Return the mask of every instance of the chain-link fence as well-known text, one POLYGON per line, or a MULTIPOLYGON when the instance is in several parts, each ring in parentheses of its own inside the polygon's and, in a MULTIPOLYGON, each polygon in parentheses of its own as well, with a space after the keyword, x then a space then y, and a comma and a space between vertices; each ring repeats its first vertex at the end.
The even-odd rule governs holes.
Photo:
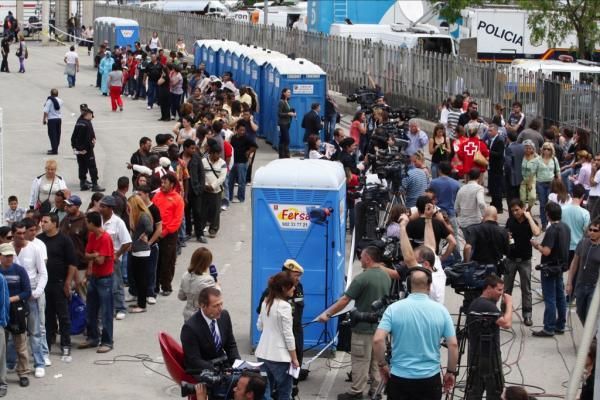
POLYGON ((174 48, 178 37, 182 37, 190 50, 199 39, 225 39, 270 49, 310 60, 323 68, 328 73, 328 89, 347 94, 352 93, 357 87, 369 85, 369 76, 382 88, 388 103, 393 106, 411 105, 418 108, 422 117, 435 120, 439 114, 438 107, 442 100, 466 90, 476 99, 482 116, 492 118, 495 104, 500 103, 509 110, 513 101, 520 101, 529 120, 539 116, 543 118, 546 124, 554 123, 575 128, 581 127, 592 131, 592 145, 594 149, 599 149, 600 113, 599 109, 600 91, 599 86, 580 85, 546 80, 539 74, 531 73, 515 67, 494 64, 423 51, 419 49, 406 49, 365 40, 359 40, 272 26, 259 25, 215 17, 157 11, 141 7, 115 6, 94 4, 94 17, 109 16, 133 19, 139 22, 141 42, 146 42, 156 30, 165 49, 174 48))

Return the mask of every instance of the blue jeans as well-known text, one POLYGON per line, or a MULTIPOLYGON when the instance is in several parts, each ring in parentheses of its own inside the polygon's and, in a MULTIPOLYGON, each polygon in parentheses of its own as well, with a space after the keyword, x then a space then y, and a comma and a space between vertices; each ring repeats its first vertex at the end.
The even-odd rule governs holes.
POLYGON ((547 218, 545 214, 545 208, 548 201, 548 197, 550 193, 550 182, 536 182, 536 191, 540 206, 540 216, 542 227, 546 227, 547 223, 547 218))
POLYGON ((182 97, 182 94, 180 94, 170 93, 170 108, 171 116, 174 117, 178 115, 180 116, 180 109, 182 97))
POLYGON ((568 192, 571 193, 572 188, 572 184, 570 180, 568 178, 576 172, 571 168, 568 168, 561 172, 561 178, 568 192))
POLYGON ((67 74, 67 80, 69 87, 71 87, 75 86, 76 79, 76 75, 71 75, 67 74))
POLYGON ((566 321, 566 311, 567 311, 564 285, 562 273, 557 276, 546 276, 542 270, 541 277, 542 292, 545 304, 544 317, 543 315, 544 332, 553 333, 557 330, 564 330, 566 321))
POLYGON ((434 179, 438 177, 438 173, 439 163, 433 163, 432 161, 431 166, 431 175, 432 179, 434 179))
POLYGON ((114 260, 114 268, 112 281, 113 285, 113 293, 114 301, 113 299, 114 311, 116 313, 121 311, 126 313, 126 308, 124 298, 124 287, 122 275, 121 262, 120 260, 114 260))
POLYGON ((130 261, 130 257, 131 257, 130 253, 126 253, 122 256, 121 261, 121 274, 123 283, 127 282, 129 285, 128 279, 130 266, 129 268, 130 261))
POLYGON ((287 374, 290 367, 290 362, 276 362, 258 358, 258 360, 264 364, 260 367, 263 372, 266 372, 268 380, 264 398, 266 400, 271 400, 271 393, 273 389, 277 389, 277 400, 289 400, 291 397, 292 386, 293 380, 291 376, 287 374))
POLYGON ((325 141, 329 143, 332 139, 333 137, 333 133, 336 127, 337 113, 334 114, 329 116, 325 116, 324 125, 324 137, 325 141))
POLYGON ((99 278, 94 277, 90 277, 88 281, 87 292, 87 327, 88 341, 94 345, 102 344, 113 347, 113 277, 111 276, 99 278), (98 318, 101 311, 100 317, 102 321, 102 332, 100 336, 98 325, 98 318))
MULTIPOLYGON (((42 342, 45 342, 45 337, 42 341, 40 314, 41 312, 37 299, 30 298, 28 301, 29 313, 27 319, 28 335, 29 345, 30 343, 34 364, 34 368, 45 368, 45 365, 43 353, 43 346, 42 342)), ((17 355, 13 341, 9 339, 6 354, 6 363, 8 367, 12 369, 16 365, 17 355)))
POLYGON ((156 103, 156 101, 158 90, 157 82, 154 82, 149 79, 148 81, 147 100, 147 105, 151 107, 156 103))
POLYGON ((238 187, 237 196, 240 202, 244 202, 245 200, 246 177, 247 171, 247 163, 234 163, 234 164, 229 174, 229 199, 232 200, 233 198, 234 186, 237 181, 238 187))
POLYGON ((146 90, 143 77, 141 73, 137 80, 136 98, 139 97, 145 97, 146 95, 146 90))

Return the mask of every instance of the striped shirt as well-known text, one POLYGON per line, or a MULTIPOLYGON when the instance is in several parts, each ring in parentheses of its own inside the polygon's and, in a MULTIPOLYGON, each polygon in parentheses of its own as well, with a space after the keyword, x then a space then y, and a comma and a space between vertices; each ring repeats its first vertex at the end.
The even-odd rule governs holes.
POLYGON ((455 129, 458 123, 461 112, 461 111, 462 110, 458 109, 451 108, 448 113, 447 118, 447 135, 452 138, 455 138, 455 129))
POLYGON ((402 186, 406 192, 405 199, 405 203, 406 207, 412 207, 416 205, 417 198, 425 193, 429 183, 427 175, 423 169, 414 167, 411 167, 408 171, 407 176, 403 179, 402 186))

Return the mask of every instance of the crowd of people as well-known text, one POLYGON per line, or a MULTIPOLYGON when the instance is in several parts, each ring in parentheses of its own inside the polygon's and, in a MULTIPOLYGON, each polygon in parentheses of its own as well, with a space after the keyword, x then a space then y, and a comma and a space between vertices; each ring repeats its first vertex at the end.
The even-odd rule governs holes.
MULTIPOLYGON (((246 186, 251 180, 258 127, 254 117, 260 110, 255 93, 248 87, 237 88, 233 74, 210 75, 204 65, 188 70, 185 64, 185 44, 166 58, 155 33, 145 50, 139 42, 131 49, 102 45, 95 57, 98 70, 96 86, 111 99, 112 110, 124 110, 123 97, 145 100, 148 111, 159 105, 162 121, 174 121, 172 132, 142 137, 127 166, 133 176, 121 176, 109 196, 100 185, 94 152, 93 111, 83 103, 70 142, 77 157, 80 191, 93 190, 91 202, 84 212, 82 201, 57 173, 57 161, 47 160, 44 173, 33 179, 28 207, 20 209, 18 199, 12 195, 0 229, 0 326, 0 334, 9 336, 8 345, 0 336, 0 397, 7 393, 5 366, 16 371, 21 386, 28 386, 30 349, 36 378, 42 378, 52 361, 48 355, 59 334, 61 361, 72 362, 71 321, 67 303, 75 291, 87 301, 86 340, 76 346, 106 354, 114 348, 113 321, 144 312, 162 296, 172 295, 176 259, 192 237, 204 245, 219 234, 220 214, 233 203, 246 201, 246 186)), ((486 279, 480 298, 471 304, 472 312, 497 312, 495 337, 512 325, 512 292, 517 272, 520 278, 523 324, 533 326, 531 283, 533 248, 541 254, 540 272, 545 308, 542 328, 531 333, 537 337, 551 337, 566 332, 566 294, 576 301, 578 318, 584 323, 597 280, 600 261, 600 155, 593 156, 588 131, 551 128, 541 131, 541 121, 531 121, 527 127, 521 104, 515 103, 505 122, 501 108, 490 123, 479 117, 475 101, 459 94, 449 102, 430 139, 415 119, 408 121, 405 152, 411 161, 401 186, 405 204, 392 206, 385 235, 398 239, 407 268, 405 276, 384 266, 380 249, 370 246, 362 250, 360 261, 364 271, 353 279, 343 296, 317 318, 326 323, 354 299, 357 310, 369 312, 372 302, 388 294, 394 280, 408 280, 412 291, 409 297, 387 308, 379 324, 362 322, 352 328, 352 387, 338 399, 356 399, 376 390, 381 379, 388 382, 388 394, 396 398, 437 399, 454 385, 458 350, 456 333, 448 310, 443 306, 446 280, 443 268, 464 260, 504 272, 504 280, 495 274, 486 279), (449 356, 442 380, 439 342, 445 338, 449 356), (392 361, 384 359, 386 336, 392 335, 392 361), (497 222, 505 203, 509 217, 504 227, 497 222), (491 203, 485 201, 485 177, 491 203), (539 203, 539 223, 533 207, 539 203), (562 276, 568 271, 566 288, 562 276)), ((280 272, 269 279, 259 310, 258 327, 262 334, 256 354, 268 379, 252 376, 243 382, 284 400, 291 398, 296 383, 287 370, 302 366, 302 267, 293 260, 286 260, 280 272)), ((187 371, 206 369, 206 362, 225 354, 229 363, 239 357, 230 316, 225 310, 212 253, 205 246, 195 249, 176 295, 184 304, 181 337, 187 371)), ((338 105, 328 97, 323 117, 318 103, 303 118, 305 158, 338 161, 346 173, 348 192, 356 191, 360 175, 370 167, 368 154, 390 149, 397 144, 381 127, 389 120, 384 99, 379 97, 370 124, 363 111, 356 112, 348 132, 336 125, 338 105)), ((54 88, 45 103, 43 121, 48 127, 52 156, 59 153, 62 101, 54 88)), ((289 127, 297 112, 289 106, 291 90, 284 88, 278 108, 279 158, 289 158, 289 127)), ((484 386, 487 398, 521 399, 518 389, 484 386)), ((356 196, 347 196, 349 227, 352 232, 362 209, 356 196)), ((74 87, 78 61, 73 47, 65 57, 69 87, 74 87)), ((469 395, 480 399, 483 391, 469 395)))

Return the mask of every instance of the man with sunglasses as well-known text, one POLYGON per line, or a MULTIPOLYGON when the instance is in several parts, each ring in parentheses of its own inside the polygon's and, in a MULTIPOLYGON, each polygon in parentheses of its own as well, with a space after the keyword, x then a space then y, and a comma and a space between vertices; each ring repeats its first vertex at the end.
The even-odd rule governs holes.
POLYGON ((577 246, 573 260, 570 265, 567 281, 566 290, 568 295, 574 294, 577 299, 576 306, 576 312, 582 324, 586 323, 585 322, 591 301, 597 283, 600 266, 600 218, 597 218, 590 223, 587 232, 587 236, 582 239, 577 246))
POLYGON ((596 219, 600 214, 600 152, 594 158, 592 165, 592 168, 590 180, 590 188, 588 201, 587 208, 590 213, 590 216, 592 220, 596 219))

